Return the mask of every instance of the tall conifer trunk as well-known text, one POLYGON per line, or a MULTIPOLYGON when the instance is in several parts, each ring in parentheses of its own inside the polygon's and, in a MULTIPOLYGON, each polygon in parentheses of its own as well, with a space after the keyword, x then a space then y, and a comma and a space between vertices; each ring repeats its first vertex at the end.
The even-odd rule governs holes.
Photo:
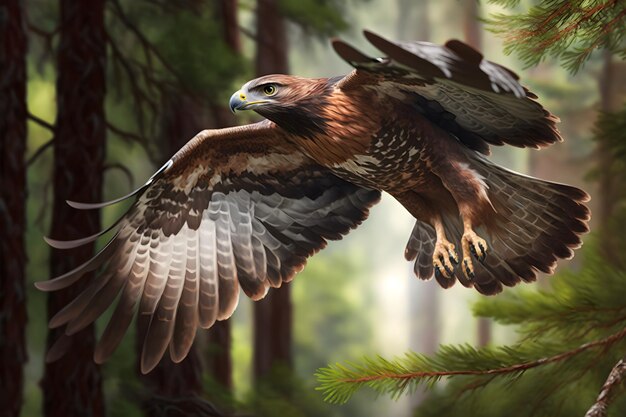
MULTIPOLYGON (((292 312, 290 284, 283 284, 281 288, 271 289, 264 299, 254 304, 254 376, 256 381, 268 374, 273 365, 281 364, 288 367, 292 367, 292 312)), ((275 73, 287 74, 288 70, 288 48, 285 22, 278 7, 278 0, 257 0, 257 29, 256 75, 260 76, 275 73)))
MULTIPOLYGON (((106 132, 104 115, 106 50, 104 23, 105 0, 80 1, 70 0, 60 0, 60 40, 57 56, 57 117, 55 129, 53 182, 54 190, 51 236, 56 239, 74 239, 95 234, 100 228, 99 213, 95 211, 77 211, 66 204, 67 199, 89 202, 101 201, 106 132)), ((54 362, 46 364, 42 385, 44 393, 44 415, 48 417, 99 417, 105 415, 100 369, 92 360, 95 343, 94 326, 90 325, 70 338, 64 357, 54 362)), ((50 258, 50 271, 52 276, 57 276, 78 266, 90 258, 95 251, 92 243, 70 251, 52 250, 50 258)), ((89 279, 84 280, 64 291, 48 294, 48 319, 75 298, 89 279)), ((63 328, 49 331, 48 338, 48 347, 63 334, 63 328)))
MULTIPOLYGON (((216 381, 225 388, 229 390, 233 389, 232 374, 231 341, 231 329, 230 320, 216 322, 208 332, 207 339, 209 345, 206 357, 207 370, 216 381)), ((238 0, 219 0, 216 5, 216 16, 221 25, 223 42, 236 54, 241 54, 241 43, 239 34, 238 5, 238 0)), ((219 128, 231 126, 235 124, 233 115, 227 106, 213 105, 211 110, 215 126, 219 128)))
MULTIPOLYGON (((202 381, 202 365, 198 352, 197 344, 194 343, 185 359, 179 363, 174 363, 170 358, 168 350, 156 367, 149 374, 139 376, 149 391, 143 405, 146 417, 150 417, 155 414, 164 416, 169 415, 167 410, 180 399, 186 399, 177 405, 181 410, 189 406, 186 400, 201 395, 203 390, 202 381), (162 401, 154 401, 158 397, 162 401)), ((161 128, 162 145, 161 162, 164 163, 201 129, 201 122, 197 116, 197 108, 191 99, 175 91, 163 97, 162 105, 163 116, 161 128)), ((140 358, 144 342, 143 340, 137 340, 137 358, 140 358)), ((136 366, 139 373, 139 359, 136 366)))
POLYGON ((0 0, 0 313, 0 396, 0 414, 9 417, 19 416, 23 398, 23 367, 26 360, 25 330, 27 321, 25 291, 25 268, 26 258, 24 246, 26 183, 26 168, 24 160, 26 141, 26 56, 27 44, 22 4, 21 0, 0 0))
MULTIPOLYGON (((476 0, 463 0, 464 4, 463 25, 464 41, 474 48, 480 51, 482 50, 482 28, 479 20, 480 16, 480 3, 476 0)), ((490 319, 479 317, 478 322, 477 338, 479 346, 485 346, 491 342, 492 334, 492 327, 490 319)))

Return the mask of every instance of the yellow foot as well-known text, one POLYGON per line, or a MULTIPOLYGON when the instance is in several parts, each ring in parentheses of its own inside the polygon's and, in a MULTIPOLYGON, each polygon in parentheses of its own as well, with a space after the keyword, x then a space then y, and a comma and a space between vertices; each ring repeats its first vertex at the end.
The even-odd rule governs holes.
POLYGON ((435 274, 450 279, 453 277, 455 268, 458 263, 458 257, 453 244, 444 239, 440 239, 436 244, 433 256, 433 265, 435 270, 435 274))
POLYGON ((487 249, 487 244, 485 240, 481 238, 472 230, 467 230, 463 235, 461 240, 462 242, 463 260, 462 269, 468 279, 473 279, 475 275, 472 256, 481 262, 485 260, 487 249))

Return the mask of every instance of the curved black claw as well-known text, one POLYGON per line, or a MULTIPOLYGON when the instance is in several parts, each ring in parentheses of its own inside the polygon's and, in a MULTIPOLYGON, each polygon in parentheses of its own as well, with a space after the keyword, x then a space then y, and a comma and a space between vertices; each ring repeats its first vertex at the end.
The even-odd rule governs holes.
POLYGON ((483 247, 482 243, 479 242, 478 245, 481 251, 481 256, 477 259, 482 263, 485 261, 486 257, 486 248, 483 247))
POLYGON ((449 254, 449 259, 451 264, 455 266, 458 265, 458 258, 457 260, 454 256, 450 255, 449 254))
POLYGON ((470 265, 469 261, 466 258, 463 262, 466 276, 470 279, 474 279, 475 278, 475 274, 473 270, 470 265))
POLYGON ((473 244, 470 244, 469 246, 471 254, 477 259, 479 258, 475 247, 473 244))
POLYGON ((435 264, 434 269, 435 277, 437 278, 441 278, 442 276, 441 272, 438 266, 436 265, 435 264))

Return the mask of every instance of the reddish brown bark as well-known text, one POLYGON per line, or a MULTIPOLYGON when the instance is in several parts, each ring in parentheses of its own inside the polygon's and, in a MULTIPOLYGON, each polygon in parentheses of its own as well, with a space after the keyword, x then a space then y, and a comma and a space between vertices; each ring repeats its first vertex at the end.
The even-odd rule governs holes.
MULTIPOLYGON (((230 320, 218 322, 208 331, 207 336, 208 347, 206 355, 206 364, 207 372, 223 387, 230 391, 233 387, 232 374, 231 339, 231 331, 230 320)), ((219 0, 216 9, 216 14, 221 24, 223 40, 233 53, 241 54, 241 46, 238 16, 238 0, 219 0)), ((210 110, 212 115, 214 127, 218 128, 232 126, 236 122, 228 106, 212 105, 210 110)))
POLYGON ((241 52, 241 46, 239 25, 238 18, 238 0, 218 0, 218 18, 222 25, 223 41, 230 47, 232 51, 239 53, 241 52))
MULTIPOLYGON (((463 0, 463 25, 464 41, 474 48, 480 51, 482 48, 482 28, 479 20, 480 14, 480 3, 476 0, 463 0)), ((492 325, 490 319, 486 318, 478 318, 477 340, 479 346, 486 346, 491 342, 492 336, 492 325)))
MULTIPOLYGON (((254 376, 257 381, 267 374, 274 365, 292 366, 292 310, 289 284, 284 284, 281 288, 271 289, 264 299, 254 304, 254 376)), ((257 0, 257 30, 256 75, 260 76, 273 73, 288 73, 288 50, 286 28, 284 19, 281 15, 278 5, 278 0, 257 0)))
POLYGON ((259 76, 275 73, 286 73, 289 71, 288 58, 288 46, 285 21, 278 6, 279 0, 257 0, 256 22, 257 44, 255 72, 259 76))
MULTIPOLYGON (((50 235, 57 239, 73 239, 94 234, 100 229, 99 213, 93 211, 76 211, 66 204, 67 199, 90 202, 101 200, 103 162, 105 157, 105 117, 104 113, 106 49, 105 45, 104 14, 105 0, 82 1, 60 0, 61 27, 57 58, 58 77, 57 82, 57 115, 54 148, 54 168, 53 172, 54 194, 51 231, 50 235)), ((88 415, 94 417, 104 416, 104 408, 100 369, 92 360, 95 343, 94 326, 89 326, 72 337, 65 355, 57 361, 46 364, 42 384, 44 395, 44 414, 48 417, 80 417, 88 415)), ((59 275, 83 263, 93 255, 93 245, 89 244, 70 251, 51 250, 50 271, 53 276, 59 275)), ((50 293, 48 300, 48 315, 49 319, 77 296, 87 279, 63 292, 50 293)), ((62 330, 51 330, 48 335, 48 348, 62 334, 62 330)))
POLYGON ((207 371, 221 386, 230 391, 233 389, 232 370, 231 345, 231 330, 230 321, 225 321, 216 322, 212 328, 208 331, 207 336, 208 347, 206 357, 206 365, 207 371))
POLYGON ((463 0, 463 25, 464 41, 476 49, 480 50, 482 46, 482 28, 479 20, 480 16, 480 5, 478 0, 463 0))
POLYGON ((2 416, 17 417, 20 413, 23 397, 23 367, 27 357, 25 341, 25 331, 27 319, 25 293, 25 268, 26 258, 24 246, 26 184, 26 169, 24 158, 26 139, 26 62, 25 58, 27 46, 24 23, 22 4, 21 0, 0 0, 0 262, 0 333, 0 408, 2 416))
MULTIPOLYGON (((202 365, 195 342, 185 359, 179 363, 172 362, 167 352, 155 369, 146 375, 142 375, 139 371, 139 361, 137 361, 137 370, 141 379, 148 390, 148 396, 144 398, 143 405, 146 416, 158 415, 163 416, 170 416, 177 415, 173 410, 187 410, 191 408, 203 391, 202 378, 202 365)), ((200 130, 200 123, 198 112, 198 106, 190 99, 179 94, 173 93, 163 98, 162 109, 163 114, 161 130, 163 152, 162 156, 163 162, 167 160, 200 130)), ((137 340, 137 357, 139 359, 143 345, 143 340, 137 340)))
MULTIPOLYGON (((195 397, 199 397, 202 393, 202 367, 196 348, 192 347, 187 357, 181 363, 175 363, 171 361, 170 357, 166 354, 156 368, 149 373, 140 377, 144 382, 145 386, 149 389, 150 395, 144 403, 146 410, 154 408, 152 403, 155 398, 160 398, 165 408, 177 400, 188 399, 195 397)), ((166 415, 165 410, 161 410, 162 415, 166 415)), ((152 416, 152 413, 147 413, 147 416, 152 416)))
MULTIPOLYGON (((601 137, 597 147, 598 166, 606 169, 599 169, 598 188, 599 200, 597 204, 597 217, 599 224, 598 229, 601 233, 600 250, 612 265, 619 265, 620 257, 619 246, 616 242, 616 234, 611 229, 610 220, 618 201, 618 188, 624 185, 616 184, 612 169, 607 169, 615 165, 615 158, 605 142, 601 137)), ((603 53, 603 67, 599 78, 600 106, 601 111, 607 113, 616 112, 619 108, 619 103, 617 91, 615 87, 616 76, 612 53, 606 49, 603 53)))

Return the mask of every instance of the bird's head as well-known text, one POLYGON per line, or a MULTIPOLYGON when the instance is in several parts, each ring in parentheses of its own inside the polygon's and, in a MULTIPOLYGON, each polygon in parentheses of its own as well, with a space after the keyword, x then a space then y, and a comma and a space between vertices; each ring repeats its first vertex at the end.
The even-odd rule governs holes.
POLYGON ((247 110, 253 110, 259 114, 273 121, 282 127, 296 134, 309 134, 322 129, 324 124, 319 115, 321 107, 325 105, 328 90, 330 86, 327 79, 310 79, 285 75, 268 75, 250 81, 243 85, 241 89, 234 93, 230 98, 229 105, 233 112, 247 110))

